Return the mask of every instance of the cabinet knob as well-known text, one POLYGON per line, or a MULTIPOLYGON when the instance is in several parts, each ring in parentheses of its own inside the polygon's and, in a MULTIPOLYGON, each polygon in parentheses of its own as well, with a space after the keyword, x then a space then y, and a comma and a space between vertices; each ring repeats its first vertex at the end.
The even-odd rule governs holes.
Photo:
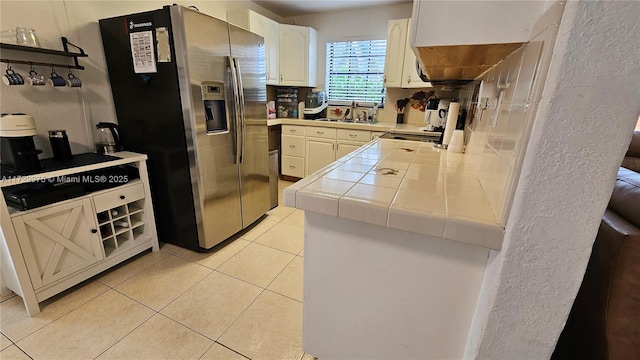
POLYGON ((289 168, 294 169, 296 168, 296 166, 290 165, 289 164, 289 168))
POLYGON ((283 76, 281 73, 280 78, 281 83, 283 80, 283 76))
POLYGON ((322 131, 317 131, 317 134, 320 135, 324 134, 324 132, 322 131))
POLYGON ((120 195, 119 198, 123 200, 127 197, 124 195, 120 195))
POLYGON ((358 136, 355 134, 349 134, 350 138, 351 136, 352 138, 358 136))
POLYGON ((297 146, 294 145, 289 145, 290 148, 293 149, 297 146))
POLYGON ((95 234, 96 233, 99 231, 96 229, 91 229, 91 233, 95 234))
POLYGON ((411 81, 411 76, 408 76, 407 79, 407 83, 410 83, 411 81))

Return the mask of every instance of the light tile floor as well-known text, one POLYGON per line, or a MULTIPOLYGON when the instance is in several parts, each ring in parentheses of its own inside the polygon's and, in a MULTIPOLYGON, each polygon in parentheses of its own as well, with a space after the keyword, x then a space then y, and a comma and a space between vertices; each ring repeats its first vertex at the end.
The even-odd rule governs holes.
MULTIPOLYGON (((302 352, 302 333, 303 211, 281 205, 271 211, 256 225, 224 243, 211 253, 197 253, 165 243, 159 252, 147 252, 111 270, 97 276, 41 304, 42 312, 34 317, 28 317, 20 297, 10 295, 2 298, 0 304, 0 359, 178 359, 313 359, 302 352)), ((284 203, 281 190, 292 183, 280 181, 280 204, 284 203)))

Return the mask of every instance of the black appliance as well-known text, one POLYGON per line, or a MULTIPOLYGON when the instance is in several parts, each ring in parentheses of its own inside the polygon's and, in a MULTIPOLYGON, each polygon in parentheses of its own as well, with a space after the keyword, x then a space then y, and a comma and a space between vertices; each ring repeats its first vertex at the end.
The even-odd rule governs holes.
POLYGON ((60 160, 70 160, 72 157, 69 140, 65 130, 49 130, 49 138, 53 154, 55 159, 60 160))

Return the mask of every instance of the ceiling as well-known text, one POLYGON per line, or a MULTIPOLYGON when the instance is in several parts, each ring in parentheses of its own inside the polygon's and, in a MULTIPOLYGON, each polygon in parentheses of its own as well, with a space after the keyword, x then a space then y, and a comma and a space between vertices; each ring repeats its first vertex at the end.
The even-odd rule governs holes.
POLYGON ((284 18, 322 12, 326 12, 377 6, 396 4, 403 4, 412 3, 414 0, 303 0, 253 0, 253 2, 274 13, 284 18))

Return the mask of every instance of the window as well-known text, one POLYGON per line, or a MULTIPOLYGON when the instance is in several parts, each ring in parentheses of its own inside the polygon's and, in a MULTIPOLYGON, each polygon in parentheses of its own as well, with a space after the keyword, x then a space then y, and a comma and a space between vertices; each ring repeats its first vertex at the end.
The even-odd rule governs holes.
POLYGON ((327 44, 327 56, 326 61, 327 67, 325 83, 328 100, 333 101, 352 101, 381 103, 383 96, 383 88, 386 40, 369 40, 365 41, 332 42, 327 44))

